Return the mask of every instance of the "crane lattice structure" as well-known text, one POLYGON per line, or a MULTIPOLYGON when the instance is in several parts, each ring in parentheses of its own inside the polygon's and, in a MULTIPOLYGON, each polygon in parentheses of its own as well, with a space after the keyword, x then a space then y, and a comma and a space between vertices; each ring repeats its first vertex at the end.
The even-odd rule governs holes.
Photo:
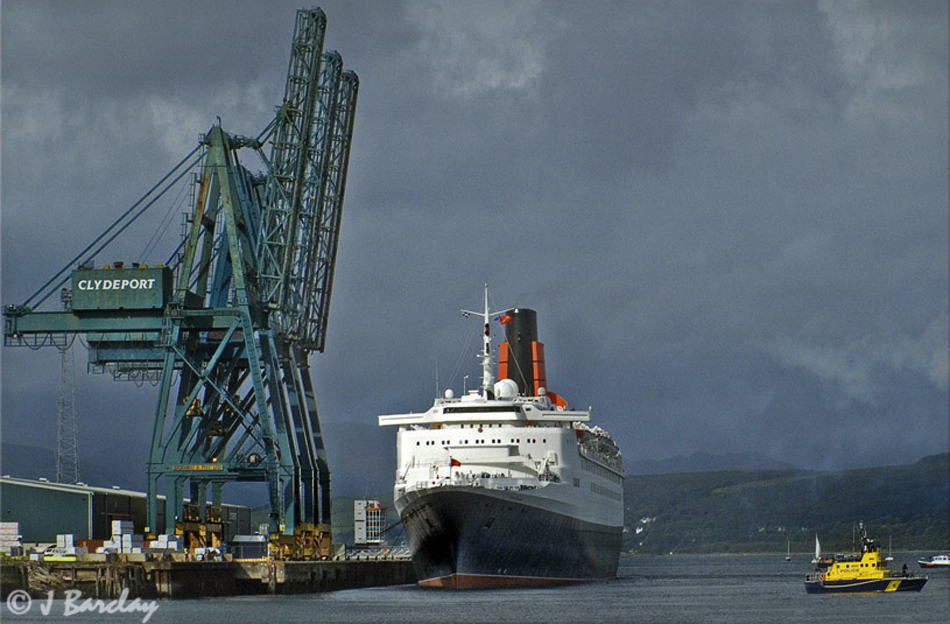
POLYGON ((5 307, 4 345, 40 346, 62 342, 66 334, 85 334, 91 365, 111 370, 116 378, 158 378, 159 391, 148 468, 149 527, 156 533, 161 529, 159 496, 165 493, 164 532, 172 533, 190 525, 214 525, 224 485, 236 481, 266 482, 270 503, 270 529, 299 556, 312 556, 320 539, 328 543, 330 520, 330 476, 309 369, 309 354, 324 351, 330 301, 359 81, 355 73, 345 70, 339 53, 323 51, 326 17, 319 8, 298 11, 284 96, 275 117, 256 138, 228 134, 218 123, 203 136, 198 147, 23 305, 5 307), (166 190, 193 171, 199 172, 188 234, 166 265, 91 268, 93 258, 114 240, 166 190), (42 313, 37 307, 71 278, 73 295, 72 310, 42 313), (266 167, 263 173, 253 173, 239 163, 239 152, 251 150, 266 167))
MULTIPOLYGON (((78 447, 78 430, 75 393, 75 373, 73 345, 71 341, 58 347, 61 355, 60 384, 57 406, 57 439, 55 480, 59 483, 75 484, 81 481, 78 447)), ((61 289, 61 299, 64 309, 68 310, 71 305, 71 290, 61 289)))

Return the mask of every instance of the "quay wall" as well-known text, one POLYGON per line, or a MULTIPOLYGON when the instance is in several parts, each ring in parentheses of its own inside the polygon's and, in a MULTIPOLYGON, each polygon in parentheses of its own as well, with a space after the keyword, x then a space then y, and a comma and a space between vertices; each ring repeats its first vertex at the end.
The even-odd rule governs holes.
POLYGON ((322 561, 283 561, 263 560, 193 561, 149 560, 142 556, 141 560, 107 561, 65 561, 47 562, 10 560, 0 563, 0 600, 4 600, 15 589, 25 590, 35 597, 45 597, 50 590, 61 596, 68 590, 78 590, 87 598, 116 599, 127 589, 129 598, 195 598, 236 595, 313 593, 364 587, 410 584, 417 581, 409 559, 322 561))

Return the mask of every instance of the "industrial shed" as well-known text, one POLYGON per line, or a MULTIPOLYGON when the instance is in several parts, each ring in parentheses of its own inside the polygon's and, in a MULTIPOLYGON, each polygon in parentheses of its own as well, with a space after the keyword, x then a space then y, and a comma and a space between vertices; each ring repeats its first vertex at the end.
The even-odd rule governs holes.
MULTIPOLYGON (((116 520, 132 520, 136 533, 145 533, 147 526, 147 507, 145 493, 113 488, 93 487, 81 484, 74 485, 53 483, 43 479, 35 480, 2 476, 0 480, 0 521, 19 522, 23 542, 53 542, 58 534, 73 534, 78 539, 108 539, 111 535, 111 521, 116 520)), ((252 533, 250 507, 224 504, 222 511, 223 539, 228 542, 235 535, 252 533)), ((160 497, 158 527, 164 527, 164 499, 160 497)), ((156 528, 148 527, 157 534, 156 528)))

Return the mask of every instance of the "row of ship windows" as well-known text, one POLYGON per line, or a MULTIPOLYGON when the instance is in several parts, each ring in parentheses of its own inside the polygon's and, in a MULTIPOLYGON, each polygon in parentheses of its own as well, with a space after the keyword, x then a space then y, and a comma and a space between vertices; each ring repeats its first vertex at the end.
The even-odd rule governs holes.
MULTIPOLYGON (((425 446, 447 446, 453 444, 453 442, 448 440, 443 440, 441 441, 425 441, 425 446)), ((478 444, 483 444, 487 443, 496 444, 503 444, 503 439, 491 439, 490 441, 486 440, 475 440, 471 443, 478 444)), ((513 438, 509 440, 509 444, 521 443, 521 438, 513 438)), ((525 439, 525 443, 537 443, 538 439, 525 439)), ((468 440, 462 440, 457 443, 466 445, 471 442, 468 440)), ((546 443, 546 439, 542 438, 540 443, 544 444, 546 443)), ((417 441, 417 446, 421 446, 423 442, 417 441)))
MULTIPOLYGON (((440 428, 451 429, 455 428, 462 429, 468 428, 471 429, 477 429, 480 431, 485 428, 503 428, 501 427, 513 428, 511 425, 502 423, 471 423, 467 424, 464 423, 456 425, 444 425, 440 428)), ((551 428, 560 429, 563 427, 558 423, 554 425, 550 423, 542 423, 544 422, 534 424, 534 428, 551 428)))
POLYGON ((589 472, 607 479, 617 484, 621 484, 622 480, 620 476, 604 467, 588 459, 584 458, 582 463, 583 468, 589 472))
POLYGON ((590 483, 591 489, 594 493, 619 501, 622 498, 620 493, 595 483, 590 483))

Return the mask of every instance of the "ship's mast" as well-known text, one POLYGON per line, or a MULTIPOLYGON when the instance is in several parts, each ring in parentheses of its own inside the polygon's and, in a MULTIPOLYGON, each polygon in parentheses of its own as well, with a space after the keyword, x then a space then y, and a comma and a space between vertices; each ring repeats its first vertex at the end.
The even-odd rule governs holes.
POLYGON ((493 364, 492 362, 490 320, 491 314, 489 306, 489 299, 488 284, 486 283, 484 287, 484 305, 483 312, 479 312, 467 310, 462 310, 463 315, 478 315, 482 317, 484 324, 483 348, 478 357, 482 360, 482 380, 481 391, 482 397, 487 399, 494 386, 493 364))

